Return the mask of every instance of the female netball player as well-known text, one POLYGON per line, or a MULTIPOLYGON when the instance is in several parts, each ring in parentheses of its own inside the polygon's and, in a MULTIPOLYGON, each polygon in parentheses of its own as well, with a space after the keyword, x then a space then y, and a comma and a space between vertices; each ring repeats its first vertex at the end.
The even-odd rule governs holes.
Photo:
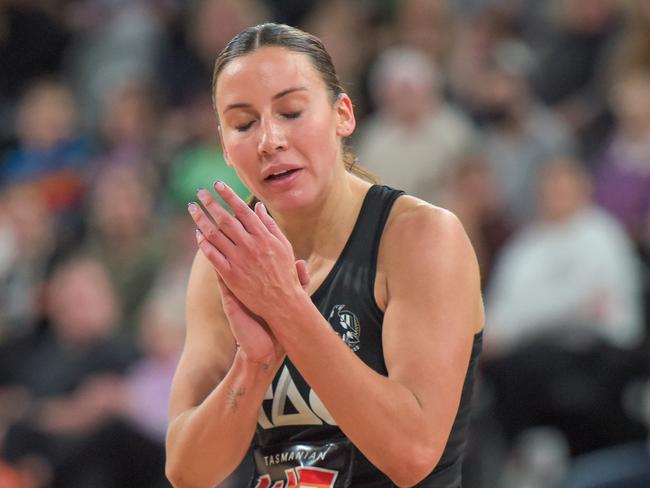
POLYGON ((483 314, 476 257, 460 222, 450 213, 388 187, 373 185, 353 172, 343 142, 356 128, 352 103, 339 84, 329 55, 316 37, 286 25, 266 24, 243 30, 219 55, 214 69, 213 96, 225 158, 258 201, 249 207, 221 182, 214 187, 232 211, 232 215, 205 190, 197 191, 201 205, 192 202, 188 209, 197 226, 198 253, 189 279, 186 344, 173 384, 167 445, 167 474, 176 488, 213 487, 232 472, 252 445, 256 467, 250 487, 370 487, 413 486, 443 488, 461 487, 461 468, 474 370, 481 345, 483 314))

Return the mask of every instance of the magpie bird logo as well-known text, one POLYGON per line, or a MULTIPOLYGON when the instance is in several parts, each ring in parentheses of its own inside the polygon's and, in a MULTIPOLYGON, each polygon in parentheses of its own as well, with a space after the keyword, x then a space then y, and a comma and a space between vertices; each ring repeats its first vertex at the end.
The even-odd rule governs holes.
POLYGON ((348 309, 346 305, 335 305, 332 309, 327 321, 332 325, 335 331, 340 335, 343 340, 350 348, 354 352, 358 351, 360 347, 360 322, 354 313, 348 309))

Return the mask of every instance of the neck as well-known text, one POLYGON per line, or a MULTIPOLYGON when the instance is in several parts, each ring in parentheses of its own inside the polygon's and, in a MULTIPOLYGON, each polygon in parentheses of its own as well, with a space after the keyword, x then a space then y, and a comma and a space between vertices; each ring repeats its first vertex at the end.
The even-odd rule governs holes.
POLYGON ((303 259, 309 262, 320 257, 332 255, 336 256, 352 231, 361 207, 366 192, 370 184, 346 172, 344 178, 339 179, 323 197, 308 208, 303 209, 290 215, 286 214, 273 215, 285 235, 291 243, 297 259, 303 259))

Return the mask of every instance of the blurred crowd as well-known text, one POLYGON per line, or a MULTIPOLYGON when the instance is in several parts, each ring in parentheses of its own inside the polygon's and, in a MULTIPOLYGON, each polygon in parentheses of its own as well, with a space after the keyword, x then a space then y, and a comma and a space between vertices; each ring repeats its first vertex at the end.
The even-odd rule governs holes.
MULTIPOLYGON (((462 221, 476 249, 482 272, 487 321, 483 354, 465 470, 467 488, 630 488, 650 486, 650 340, 650 0, 59 0, 0 0, 0 485, 4 488, 161 488, 169 486, 164 478, 164 438, 169 385, 183 342, 185 285, 195 250, 193 224, 184 210, 197 188, 226 180, 244 199, 250 195, 221 155, 210 91, 213 58, 243 27, 271 20, 298 26, 322 38, 355 105, 359 128, 349 143, 360 163, 388 184, 453 211, 462 221)), ((247 463, 224 486, 245 486, 247 463)))

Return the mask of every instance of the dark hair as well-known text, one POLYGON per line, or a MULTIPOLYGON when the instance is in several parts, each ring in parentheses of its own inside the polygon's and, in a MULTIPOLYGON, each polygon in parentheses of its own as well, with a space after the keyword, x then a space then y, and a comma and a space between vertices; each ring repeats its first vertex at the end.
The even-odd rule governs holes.
MULTIPOLYGON (((236 35, 217 56, 213 70, 212 91, 213 104, 216 112, 216 103, 215 98, 217 81, 220 74, 228 63, 237 58, 253 52, 261 47, 276 46, 307 55, 323 80, 330 95, 332 103, 336 102, 341 94, 345 93, 336 73, 331 57, 318 37, 291 26, 274 23, 266 23, 247 28, 236 35)), ((343 150, 343 157, 346 170, 371 182, 376 182, 376 177, 362 167, 358 165, 355 156, 344 143, 343 150)), ((254 197, 252 205, 257 201, 254 197)))

